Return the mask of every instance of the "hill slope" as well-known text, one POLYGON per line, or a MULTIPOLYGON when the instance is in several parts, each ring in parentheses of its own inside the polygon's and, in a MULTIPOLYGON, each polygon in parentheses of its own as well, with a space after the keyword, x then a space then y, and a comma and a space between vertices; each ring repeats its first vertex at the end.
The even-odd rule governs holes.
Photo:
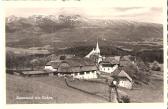
POLYGON ((80 91, 67 87, 62 79, 57 78, 53 77, 43 77, 31 78, 27 78, 10 75, 7 74, 6 83, 7 89, 7 104, 20 104, 24 103, 28 104, 41 103, 45 104, 48 103, 95 103, 106 102, 105 100, 98 97, 92 96, 88 94, 80 92, 80 91), (52 97, 52 99, 25 99, 19 100, 21 99, 16 99, 17 95, 19 97, 42 97, 42 96, 50 98, 52 97))

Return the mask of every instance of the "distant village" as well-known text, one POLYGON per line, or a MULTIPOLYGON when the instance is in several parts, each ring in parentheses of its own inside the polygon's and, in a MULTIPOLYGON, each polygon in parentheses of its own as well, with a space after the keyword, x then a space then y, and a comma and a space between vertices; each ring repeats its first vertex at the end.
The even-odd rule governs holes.
MULTIPOLYGON (((161 70, 160 67, 159 63, 156 61, 151 64, 151 65, 147 66, 141 59, 136 57, 136 56, 127 55, 121 56, 104 56, 100 55, 103 54, 100 49, 98 39, 96 45, 91 51, 88 51, 88 54, 83 57, 79 57, 72 54, 61 54, 57 56, 54 54, 52 54, 46 57, 40 58, 46 61, 42 63, 44 63, 44 65, 39 65, 37 66, 41 68, 39 70, 32 66, 31 70, 26 70, 23 62, 23 70, 21 67, 15 71, 13 67, 12 69, 8 68, 7 71, 9 74, 12 70, 12 72, 17 75, 30 76, 41 75, 45 75, 63 77, 68 77, 73 79, 73 80, 77 79, 78 80, 94 80, 98 79, 103 78, 107 80, 115 80, 116 78, 119 87, 123 87, 128 89, 132 89, 134 85, 134 83, 141 82, 146 84, 149 78, 148 79, 149 73, 150 75, 149 69, 157 71, 157 70, 161 70), (46 58, 48 61, 45 60, 46 58)), ((32 57, 33 60, 29 61, 34 65, 37 61, 37 59, 33 58, 32 57)), ((33 53, 37 53, 35 52, 38 51, 33 49, 33 53)))
MULTIPOLYGON (((101 56, 101 50, 100 50, 98 41, 97 40, 96 48, 93 48, 86 56, 82 58, 73 56, 74 55, 65 55, 64 60, 53 60, 47 63, 45 66, 44 70, 50 74, 48 75, 68 76, 72 77, 74 79, 93 79, 98 78, 99 75, 104 74, 110 75, 112 77, 117 77, 118 79, 118 86, 124 87, 130 89, 132 89, 133 81, 131 77, 121 68, 127 65, 134 63, 133 59, 131 62, 130 57, 132 56, 122 56, 124 57, 119 56, 109 57, 101 56)), ((60 57, 61 59, 61 56, 60 57)))

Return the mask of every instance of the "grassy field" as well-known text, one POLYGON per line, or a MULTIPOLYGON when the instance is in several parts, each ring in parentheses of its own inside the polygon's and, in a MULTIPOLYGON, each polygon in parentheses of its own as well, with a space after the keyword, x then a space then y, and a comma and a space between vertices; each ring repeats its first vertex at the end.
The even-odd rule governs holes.
POLYGON ((97 103, 108 102, 102 98, 102 100, 100 97, 92 96, 88 94, 84 93, 74 89, 67 87, 63 79, 54 77, 38 77, 26 78, 7 74, 6 86, 7 90, 6 92, 7 94, 6 96, 7 100, 7 104, 22 104, 41 103, 45 104, 50 103, 97 103), (15 99, 18 97, 33 97, 33 99, 15 99))
MULTIPOLYGON (((69 87, 65 84, 64 78, 52 77, 45 76, 43 77, 28 77, 26 78, 18 76, 12 75, 7 74, 7 79, 6 83, 7 87, 7 104, 13 104, 18 103, 18 104, 22 103, 26 104, 33 103, 63 103, 99 103, 108 102, 108 87, 106 84, 100 83, 81 80, 74 80, 76 81, 67 80, 70 85, 79 89, 83 90, 84 91, 80 91, 69 87), (33 99, 17 99, 17 95, 19 97, 33 97, 33 99), (88 92, 92 94, 84 93, 88 92)), ((127 95, 130 97, 130 101, 133 102, 137 103, 144 102, 163 102, 163 81, 161 80, 152 80, 149 85, 144 85, 140 87, 136 87, 134 90, 119 89, 119 94, 122 95, 127 95)))
MULTIPOLYGON (((159 102, 163 102, 163 81, 161 80, 152 80, 149 85, 136 86, 133 90, 130 90, 122 88, 118 88, 118 90, 120 97, 123 96, 128 95, 130 99, 131 102, 136 103, 148 103, 159 102)), ((102 97, 108 99, 108 86, 104 84, 100 83, 96 83, 85 81, 80 81, 76 80, 76 81, 69 82, 70 84, 71 85, 80 89, 93 93, 102 97)))
POLYGON ((157 81, 151 81, 150 85, 144 85, 139 88, 132 90, 131 91, 122 89, 122 91, 125 91, 129 96, 131 100, 131 102, 146 103, 148 103, 161 102, 159 103, 163 102, 163 81, 155 80, 157 81))

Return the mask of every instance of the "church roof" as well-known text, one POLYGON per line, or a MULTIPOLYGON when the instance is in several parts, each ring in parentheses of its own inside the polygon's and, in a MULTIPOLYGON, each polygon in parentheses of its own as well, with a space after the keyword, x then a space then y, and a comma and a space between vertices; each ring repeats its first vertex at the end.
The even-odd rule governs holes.
POLYGON ((89 52, 90 53, 85 56, 85 57, 90 58, 90 56, 94 54, 95 52, 94 47, 93 50, 89 52))
POLYGON ((85 57, 89 58, 93 55, 98 54, 100 55, 100 50, 98 42, 97 42, 95 50, 93 47, 93 50, 89 52, 90 53, 85 56, 85 57))

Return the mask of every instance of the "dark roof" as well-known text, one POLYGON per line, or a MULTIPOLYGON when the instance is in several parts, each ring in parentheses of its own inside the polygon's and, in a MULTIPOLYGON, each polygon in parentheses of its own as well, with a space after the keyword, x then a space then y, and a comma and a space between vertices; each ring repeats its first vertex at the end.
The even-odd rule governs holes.
POLYGON ((64 63, 68 63, 71 67, 78 66, 94 66, 95 64, 93 60, 86 58, 70 58, 72 59, 67 59, 61 62, 64 63))
POLYGON ((85 66, 81 67, 71 67, 70 70, 72 72, 83 72, 92 71, 96 71, 97 69, 97 67, 95 66, 85 66))
POLYGON ((117 59, 114 57, 106 57, 104 60, 104 62, 110 62, 112 64, 119 64, 119 59, 117 59))
POLYGON ((126 78, 130 81, 132 81, 132 78, 123 70, 117 69, 113 72, 112 72, 111 76, 113 77, 126 78))
POLYGON ((101 62, 98 64, 104 67, 113 67, 114 65, 109 62, 102 62, 104 61, 101 62))
POLYGON ((117 68, 117 69, 112 72, 111 75, 112 76, 118 76, 118 75, 121 71, 121 70, 117 68))
MULTIPOLYGON (((135 61, 135 57, 130 55, 125 55, 127 56, 122 56, 120 59, 120 61, 125 61, 130 62, 135 61)), ((137 57, 137 59, 138 59, 138 58, 137 57)))
POLYGON ((93 71, 97 70, 97 68, 95 64, 92 60, 83 58, 70 58, 72 59, 67 59, 63 61, 62 61, 60 65, 61 67, 61 64, 66 63, 69 65, 67 68, 59 68, 58 71, 61 72, 68 72, 66 73, 71 72, 82 72, 89 71, 93 71))

